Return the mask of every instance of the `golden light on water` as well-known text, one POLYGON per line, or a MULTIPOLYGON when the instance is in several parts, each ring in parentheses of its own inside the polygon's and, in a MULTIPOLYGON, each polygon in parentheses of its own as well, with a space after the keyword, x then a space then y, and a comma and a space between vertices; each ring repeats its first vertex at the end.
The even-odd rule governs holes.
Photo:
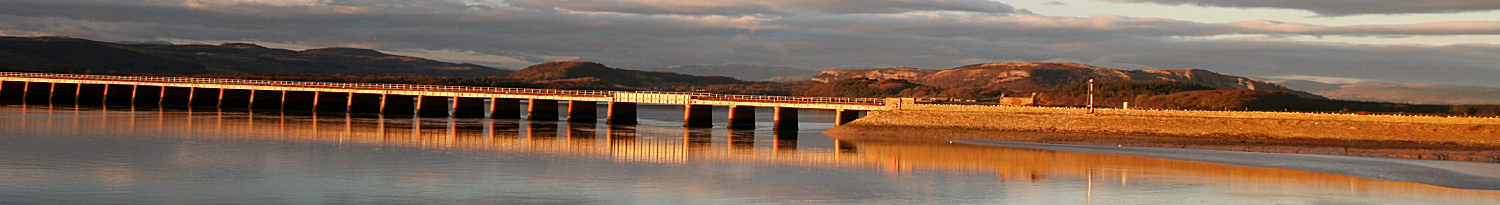
MULTIPOLYGON (((204 112, 116 109, 74 111, 60 108, 5 107, 0 109, 9 119, 0 119, 0 129, 33 132, 86 133, 202 139, 275 141, 330 144, 344 146, 403 147, 424 149, 556 156, 606 160, 625 163, 680 164, 703 162, 731 162, 743 164, 768 164, 884 172, 893 177, 918 177, 925 174, 993 174, 999 186, 1045 187, 1048 181, 1075 181, 1088 191, 1082 198, 1092 201, 1119 196, 1138 186, 1185 186, 1249 195, 1275 195, 1291 192, 1323 192, 1341 190, 1339 194, 1355 196, 1409 195, 1470 198, 1481 201, 1500 201, 1500 191, 1455 189, 1423 184, 1283 169, 1140 157, 917 141, 836 140, 832 145, 799 146, 796 137, 773 133, 641 126, 631 127, 544 122, 402 118, 365 118, 345 116, 290 116, 285 114, 204 112)), ((99 170, 99 175, 112 183, 130 184, 130 170, 99 170)))

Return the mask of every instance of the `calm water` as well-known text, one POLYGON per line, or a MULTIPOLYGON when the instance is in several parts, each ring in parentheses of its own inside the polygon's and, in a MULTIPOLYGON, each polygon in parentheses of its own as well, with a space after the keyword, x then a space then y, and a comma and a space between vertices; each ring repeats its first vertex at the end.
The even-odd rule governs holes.
MULTIPOLYGON (((0 200, 0 204, 88 204, 111 203, 144 204, 267 204, 440 204, 555 203, 559 204, 764 203, 824 204, 834 203, 921 204, 1500 204, 1500 192, 1451 188, 1346 175, 1179 160, 940 142, 897 142, 837 140, 820 133, 832 127, 829 113, 803 112, 803 132, 777 133, 767 130, 683 129, 679 106, 642 106, 643 125, 615 127, 601 125, 492 120, 389 118, 335 115, 331 116, 138 108, 86 108, 25 105, 0 106, 0 200)), ((1491 164, 1472 164, 1479 169, 1500 168, 1491 164)))

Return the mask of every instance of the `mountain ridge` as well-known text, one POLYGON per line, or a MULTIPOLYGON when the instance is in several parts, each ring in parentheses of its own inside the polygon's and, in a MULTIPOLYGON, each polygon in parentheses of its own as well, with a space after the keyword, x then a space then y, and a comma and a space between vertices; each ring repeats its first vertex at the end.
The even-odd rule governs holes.
POLYGON ((1218 89, 1233 90, 1253 90, 1286 91, 1301 97, 1319 99, 1323 97, 1310 93, 1296 90, 1252 78, 1226 75, 1199 69, 1147 70, 1121 70, 1098 67, 1076 63, 1038 62, 1004 62, 975 64, 940 70, 933 70, 904 67, 896 67, 880 69, 846 70, 827 70, 814 77, 812 81, 827 82, 850 78, 889 79, 899 79, 921 84, 943 88, 982 87, 997 87, 1021 91, 1036 91, 1056 88, 1061 86, 1086 82, 1091 79, 1099 81, 1173 81, 1194 83, 1218 89))
POLYGON ((1480 86, 1463 86, 1442 84, 1424 83, 1403 84, 1397 83, 1386 83, 1370 81, 1346 84, 1339 84, 1323 83, 1312 81, 1294 81, 1277 81, 1283 82, 1291 87, 1309 90, 1313 92, 1333 99, 1363 101, 1404 103, 1439 104, 1500 104, 1500 88, 1480 86))

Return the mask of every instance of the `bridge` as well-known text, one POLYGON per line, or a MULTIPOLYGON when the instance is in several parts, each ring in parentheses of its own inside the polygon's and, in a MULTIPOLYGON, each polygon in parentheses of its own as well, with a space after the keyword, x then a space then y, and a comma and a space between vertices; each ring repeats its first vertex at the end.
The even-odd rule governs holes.
POLYGON ((753 129, 757 107, 772 108, 774 129, 796 130, 798 109, 823 109, 836 111, 835 124, 842 125, 857 119, 861 111, 896 109, 912 100, 899 98, 852 98, 806 97, 670 92, 578 90, 396 84, 315 82, 180 77, 93 75, 7 72, 0 72, 0 98, 45 103, 108 103, 255 109, 275 109, 285 111, 368 113, 396 116, 513 119, 520 119, 524 110, 527 120, 557 121, 561 102, 566 101, 567 122, 596 123, 598 103, 606 103, 606 123, 614 125, 631 125, 637 123, 636 106, 640 104, 684 105, 684 127, 713 127, 712 105, 729 107, 727 126, 732 129, 753 129))

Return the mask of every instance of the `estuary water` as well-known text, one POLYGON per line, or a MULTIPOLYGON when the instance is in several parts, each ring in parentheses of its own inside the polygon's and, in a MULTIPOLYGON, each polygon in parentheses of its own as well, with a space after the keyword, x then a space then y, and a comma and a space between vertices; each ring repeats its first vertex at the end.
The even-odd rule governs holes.
MULTIPOLYGON (((87 107, 39 105, 0 105, 0 204, 680 204, 742 204, 746 203, 845 204, 1500 204, 1500 187, 1470 186, 1454 189, 1430 182, 1382 175, 1423 175, 1431 169, 1392 173, 1369 171, 1426 162, 1396 159, 1316 157, 1318 164, 1351 162, 1329 168, 1315 169, 1235 162, 1271 156, 1254 153, 1179 153, 1195 157, 1175 157, 1171 151, 1118 150, 979 142, 839 140, 821 133, 833 127, 831 112, 802 111, 800 132, 776 132, 769 129, 769 119, 761 119, 761 129, 746 131, 723 130, 723 119, 714 119, 720 127, 691 129, 681 127, 681 106, 642 106, 639 126, 619 126, 502 120, 392 117, 137 107, 87 107)), ((1473 177, 1489 181, 1500 165, 1443 161, 1448 178, 1473 177)), ((1277 154, 1287 160, 1306 159, 1277 154)))

